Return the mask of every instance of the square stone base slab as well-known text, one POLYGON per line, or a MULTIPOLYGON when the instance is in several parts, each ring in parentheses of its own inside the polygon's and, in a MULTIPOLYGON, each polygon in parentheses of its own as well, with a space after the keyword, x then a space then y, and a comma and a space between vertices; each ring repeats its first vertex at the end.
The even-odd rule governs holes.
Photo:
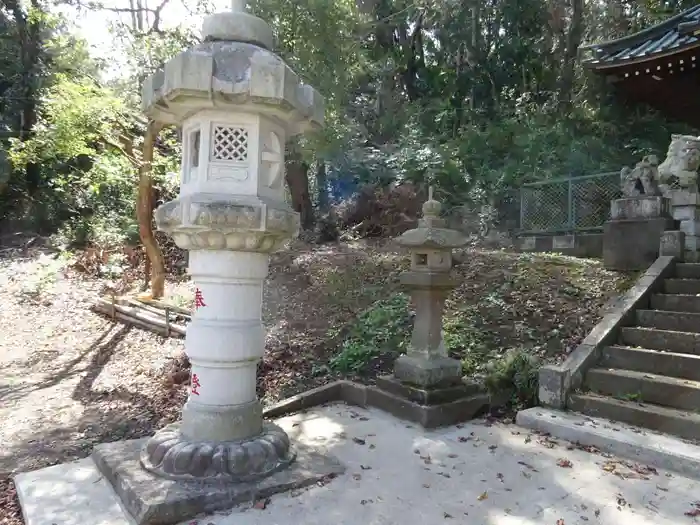
POLYGON ((488 410, 490 403, 489 395, 482 393, 477 393, 446 402, 424 405, 407 398, 382 389, 378 386, 367 388, 367 403, 400 418, 415 422, 427 429, 445 426, 469 420, 479 416, 488 410))
POLYGON ((145 471, 140 465, 139 454, 148 439, 139 439, 98 445, 93 449, 92 457, 100 471, 111 484, 125 507, 138 525, 168 525, 189 519, 199 514, 229 509, 239 504, 267 497, 274 494, 311 485, 344 473, 345 467, 332 456, 325 456, 302 445, 294 445, 297 455, 295 462, 289 467, 263 479, 256 483, 209 483, 183 482, 164 479, 145 471))
POLYGON ((385 375, 377 378, 376 384, 378 388, 394 395, 422 405, 426 405, 430 406, 447 403, 471 396, 476 394, 483 393, 481 387, 475 383, 460 382, 454 385, 427 389, 416 385, 412 385, 401 381, 390 375, 385 375))

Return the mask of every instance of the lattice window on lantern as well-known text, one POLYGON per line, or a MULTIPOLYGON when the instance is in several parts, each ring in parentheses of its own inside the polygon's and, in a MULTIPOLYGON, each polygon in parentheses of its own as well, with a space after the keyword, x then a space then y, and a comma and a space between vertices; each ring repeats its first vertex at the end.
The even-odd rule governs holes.
POLYGON ((248 130, 239 127, 220 125, 215 124, 213 128, 211 144, 211 161, 218 161, 242 163, 247 163, 248 159, 248 130))

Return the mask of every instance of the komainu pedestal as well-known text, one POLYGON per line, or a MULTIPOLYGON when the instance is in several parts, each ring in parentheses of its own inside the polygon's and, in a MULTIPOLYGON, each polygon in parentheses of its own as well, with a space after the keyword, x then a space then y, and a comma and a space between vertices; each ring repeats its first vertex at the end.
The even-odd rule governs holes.
POLYGON ((603 260, 606 268, 623 271, 640 270, 648 268, 656 259, 659 255, 661 236, 666 231, 675 229, 675 224, 670 212, 670 200, 660 195, 649 196, 641 195, 634 197, 630 197, 614 200, 611 204, 611 219, 604 224, 603 260))

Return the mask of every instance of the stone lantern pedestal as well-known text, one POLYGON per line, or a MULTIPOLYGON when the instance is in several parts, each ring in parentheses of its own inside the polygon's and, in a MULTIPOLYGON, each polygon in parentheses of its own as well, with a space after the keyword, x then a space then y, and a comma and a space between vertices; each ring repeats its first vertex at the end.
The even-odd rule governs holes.
POLYGON ((408 352, 396 360, 393 375, 378 378, 373 403, 398 416, 415 421, 427 428, 452 424, 458 421, 471 419, 489 403, 479 384, 463 381, 461 361, 448 357, 442 335, 442 320, 444 305, 447 297, 456 284, 450 275, 452 264, 452 249, 466 245, 466 239, 457 231, 445 228, 445 223, 439 216, 441 204, 433 199, 431 187, 429 199, 423 206, 423 216, 417 228, 406 232, 396 240, 399 244, 411 250, 411 269, 401 275, 401 282, 411 293, 416 312, 412 336, 408 352))
POLYGON ((261 321, 262 287, 268 272, 269 255, 298 233, 300 217, 286 204, 284 194, 284 145, 289 136, 322 126, 324 110, 322 97, 306 84, 272 51, 272 31, 264 21, 244 12, 245 1, 235 0, 231 12, 212 15, 204 20, 202 43, 179 54, 143 84, 143 107, 150 119, 182 127, 183 149, 180 196, 156 210, 157 227, 171 235, 179 247, 189 251, 189 272, 196 287, 192 320, 187 329, 185 348, 192 365, 190 392, 180 422, 163 429, 149 439, 97 446, 92 457, 110 481, 137 523, 176 523, 200 513, 229 508, 242 501, 310 483, 344 470, 336 461, 294 446, 285 432, 274 424, 264 422, 256 391, 256 370, 265 348, 265 332, 261 321))

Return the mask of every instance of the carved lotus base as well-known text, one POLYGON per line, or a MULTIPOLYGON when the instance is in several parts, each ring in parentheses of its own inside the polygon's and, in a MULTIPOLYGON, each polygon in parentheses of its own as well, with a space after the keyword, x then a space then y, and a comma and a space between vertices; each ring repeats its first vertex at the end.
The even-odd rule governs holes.
POLYGON ((287 435, 279 426, 265 422, 262 434, 251 439, 231 442, 191 441, 182 436, 177 425, 167 426, 153 436, 142 450, 140 460, 141 464, 146 470, 164 478, 183 481, 240 482, 250 482, 263 478, 288 466, 296 458, 287 435))

